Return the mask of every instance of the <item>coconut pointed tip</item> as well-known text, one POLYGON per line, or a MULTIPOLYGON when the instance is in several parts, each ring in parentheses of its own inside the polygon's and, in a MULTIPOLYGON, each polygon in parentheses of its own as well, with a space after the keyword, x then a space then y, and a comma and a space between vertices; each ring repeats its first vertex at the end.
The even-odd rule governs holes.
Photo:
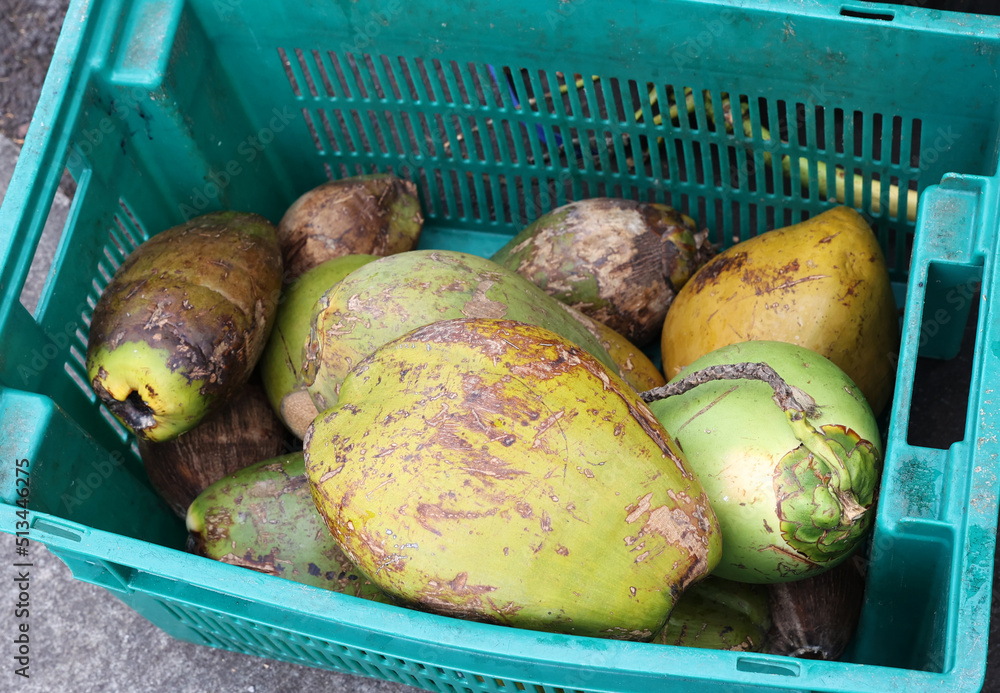
POLYGON ((319 412, 307 389, 298 389, 288 393, 281 401, 281 415, 289 429, 301 440, 304 436, 306 431, 319 412))

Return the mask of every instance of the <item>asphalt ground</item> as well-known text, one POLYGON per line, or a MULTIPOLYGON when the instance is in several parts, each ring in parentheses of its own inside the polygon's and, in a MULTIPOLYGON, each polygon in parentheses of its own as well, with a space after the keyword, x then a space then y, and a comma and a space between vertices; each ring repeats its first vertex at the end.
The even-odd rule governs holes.
MULTIPOLYGON (((53 691, 122 691, 241 692, 254 693, 317 690, 332 692, 399 693, 416 690, 408 686, 331 672, 194 645, 171 638, 101 588, 74 580, 68 568, 39 544, 31 547, 33 589, 31 678, 15 677, 12 666, 0 656, 0 691, 48 692, 53 691)), ((0 0, 0 196, 2 200, 35 106, 67 5, 67 0, 0 0)), ((971 360, 971 342, 968 338, 960 356, 950 362, 919 361, 914 401, 935 401, 942 405, 923 418, 914 410, 913 433, 922 445, 944 446, 961 436, 971 360)), ((67 175, 55 201, 35 260, 42 265, 54 252, 75 185, 67 175)), ((988 663, 984 691, 1000 691, 1000 604, 995 593, 992 604, 988 663)), ((910 3, 932 8, 998 13, 995 3, 977 0, 922 0, 910 3)), ((23 299, 27 305, 37 300, 45 273, 32 271, 23 299)), ((14 555, 14 538, 0 533, 0 555, 14 555)), ((971 337, 975 322, 971 320, 966 332, 971 337)))

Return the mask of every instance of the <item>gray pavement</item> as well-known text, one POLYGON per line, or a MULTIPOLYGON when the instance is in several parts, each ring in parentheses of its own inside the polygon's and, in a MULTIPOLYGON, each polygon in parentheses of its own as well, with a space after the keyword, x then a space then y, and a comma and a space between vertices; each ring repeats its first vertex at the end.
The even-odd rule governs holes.
MULTIPOLYGON (((13 647, 8 641, 16 636, 9 598, 0 611, 9 617, 0 619, 11 628, 0 628, 0 657, 0 690, 22 693, 136 693, 145 691, 191 693, 280 693, 309 690, 331 693, 401 693, 418 690, 407 686, 234 653, 178 641, 160 630, 104 589, 75 580, 66 565, 39 544, 30 545, 31 563, 30 654, 29 679, 14 674, 13 647)), ((57 192, 21 301, 31 309, 36 304, 71 203, 62 192, 57 192)), ((19 151, 18 146, 0 133, 0 203, 6 192, 19 151)), ((14 537, 0 532, 0 556, 15 556, 14 537)), ((15 577, 9 567, 0 578, 4 585, 15 577)))

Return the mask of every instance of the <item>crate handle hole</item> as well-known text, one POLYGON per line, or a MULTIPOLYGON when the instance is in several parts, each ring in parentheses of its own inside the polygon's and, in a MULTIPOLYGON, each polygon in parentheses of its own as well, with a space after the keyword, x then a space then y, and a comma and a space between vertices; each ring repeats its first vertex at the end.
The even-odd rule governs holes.
POLYGON ((955 387, 957 392, 968 392, 973 383, 973 354, 980 321, 980 306, 982 299, 983 267, 942 261, 931 261, 928 266, 919 331, 917 358, 913 370, 907 429, 907 443, 914 446, 945 450, 965 438, 969 404, 968 397, 961 396, 952 401, 943 401, 939 395, 946 384, 955 387))
POLYGON ((894 14, 890 13, 867 12, 843 7, 840 11, 841 16, 890 22, 894 20, 894 14))
POLYGON ((44 520, 36 519, 32 524, 33 528, 52 535, 71 541, 78 542, 82 542, 82 535, 50 523, 44 520))
POLYGON ((737 660, 737 670, 743 672, 787 676, 800 676, 800 668, 798 664, 769 661, 753 658, 743 657, 737 660))
MULTIPOLYGON (((64 168, 60 186, 57 190, 50 205, 43 230, 19 297, 20 302, 31 314, 35 315, 44 295, 50 290, 49 273, 55 258, 67 221, 70 216, 76 194, 76 184, 68 168, 64 168)), ((71 158, 76 156, 75 152, 70 154, 71 158)))

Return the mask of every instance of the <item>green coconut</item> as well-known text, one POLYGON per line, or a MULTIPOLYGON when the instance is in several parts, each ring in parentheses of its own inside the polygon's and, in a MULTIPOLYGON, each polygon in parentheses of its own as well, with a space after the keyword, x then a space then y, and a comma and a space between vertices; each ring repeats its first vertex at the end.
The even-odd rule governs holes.
POLYGON ((846 559, 859 544, 872 524, 884 452, 876 421, 862 392, 836 365, 816 352, 783 342, 753 341, 723 347, 695 361, 664 387, 642 394, 661 423, 673 433, 705 488, 723 530, 723 556, 714 574, 728 579, 754 583, 788 582, 818 574, 846 559))
POLYGON ((721 547, 718 527, 706 496, 671 437, 628 385, 589 353, 548 329, 507 320, 455 319, 428 324, 382 346, 355 367, 343 382, 338 403, 315 419, 305 438, 306 467, 317 505, 344 551, 379 587, 405 605, 451 616, 523 628, 608 638, 648 640, 661 629, 681 593, 713 570, 721 547))
POLYGON ((298 452, 255 463, 221 479, 207 488, 191 503, 186 516, 190 551, 216 560, 302 583, 386 603, 389 598, 359 571, 338 546, 315 507, 305 473, 303 453, 298 452))
POLYGON ((670 645, 737 651, 764 651, 772 622, 769 603, 769 594, 766 586, 730 581, 713 575, 693 586, 683 595, 671 613, 666 626, 658 633, 653 642, 670 645))
POLYGON ((436 250, 416 250, 381 258, 356 270, 318 300, 312 321, 309 341, 303 355, 303 378, 318 410, 322 411, 336 403, 339 387, 350 370, 380 346, 416 328, 438 321, 461 318, 509 319, 544 326, 594 355, 607 367, 616 370, 615 362, 597 338, 551 297, 529 281, 487 259, 456 251, 436 250))
POLYGON ((278 417, 292 433, 301 438, 317 412, 308 393, 302 375, 302 353, 309 336, 314 307, 321 296, 354 270, 376 259, 373 255, 356 254, 334 257, 308 270, 284 289, 271 334, 260 360, 261 378, 270 403, 278 417))

